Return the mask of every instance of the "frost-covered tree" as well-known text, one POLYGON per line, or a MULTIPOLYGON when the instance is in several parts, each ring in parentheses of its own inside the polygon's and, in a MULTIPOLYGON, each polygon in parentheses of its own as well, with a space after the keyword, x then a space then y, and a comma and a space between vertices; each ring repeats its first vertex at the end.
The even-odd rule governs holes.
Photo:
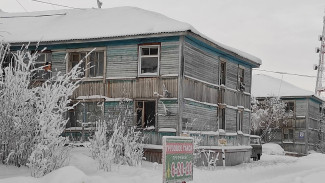
POLYGON ((44 68, 35 68, 35 61, 39 55, 37 51, 31 54, 27 46, 16 52, 10 53, 13 58, 9 60, 4 58, 9 54, 9 47, 1 44, 0 47, 0 104, 1 111, 0 112, 0 144, 5 144, 5 150, 1 154, 4 163, 18 165, 26 165, 31 168, 32 175, 36 177, 42 176, 56 169, 61 167, 66 163, 68 156, 67 148, 64 148, 65 138, 60 136, 64 129, 67 122, 63 114, 74 106, 69 106, 69 97, 78 86, 80 81, 76 78, 81 74, 80 67, 81 62, 71 69, 71 71, 63 75, 59 73, 51 78, 36 86, 33 82, 33 76, 36 70, 40 70, 44 68))
POLYGON ((128 116, 132 115, 131 111, 128 107, 126 100, 123 100, 117 107, 118 115, 110 116, 108 117, 109 119, 101 122, 97 122, 97 128, 93 137, 91 141, 91 149, 93 157, 98 160, 99 164, 99 169, 102 169, 106 171, 111 171, 113 165, 119 165, 124 164, 132 166, 136 166, 141 165, 143 153, 143 136, 140 131, 136 131, 135 127, 131 125, 128 116))
POLYGON ((251 130, 254 134, 258 133, 265 142, 270 142, 274 137, 274 131, 282 126, 282 124, 286 124, 288 120, 290 112, 286 111, 286 103, 281 100, 281 99, 275 97, 272 97, 268 98, 263 99, 265 100, 259 101, 253 99, 252 103, 251 124, 251 130))

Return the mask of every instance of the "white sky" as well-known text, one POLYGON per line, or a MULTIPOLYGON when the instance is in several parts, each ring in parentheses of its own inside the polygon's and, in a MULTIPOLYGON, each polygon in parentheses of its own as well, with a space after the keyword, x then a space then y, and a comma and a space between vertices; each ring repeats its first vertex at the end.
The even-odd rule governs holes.
MULTIPOLYGON (((249 53, 262 59, 263 63, 260 69, 316 76, 317 72, 313 70, 313 65, 318 63, 318 54, 315 53, 315 47, 319 47, 318 35, 322 33, 324 11, 325 9, 325 0, 199 0, 101 0, 103 4, 102 8, 107 8, 121 6, 134 6, 158 12, 175 19, 189 23, 202 33, 214 40, 243 51, 249 53)), ((63 9, 60 7, 39 3, 31 0, 0 0, 0 10, 8 12, 18 12, 63 9)), ((295 76, 276 74, 261 72, 285 80, 295 85, 307 90, 314 91, 316 78, 311 78, 295 76)), ((97 7, 96 0, 42 0, 42 1, 80 8, 88 8, 97 7)), ((262 73, 259 71, 254 71, 254 73, 262 73)))

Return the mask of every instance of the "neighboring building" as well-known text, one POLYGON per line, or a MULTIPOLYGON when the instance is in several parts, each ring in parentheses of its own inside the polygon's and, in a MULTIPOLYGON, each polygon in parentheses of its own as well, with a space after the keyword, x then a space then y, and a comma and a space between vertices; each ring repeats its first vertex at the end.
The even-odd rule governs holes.
MULTIPOLYGON (((250 106, 252 69, 260 66, 261 60, 255 57, 209 39, 188 24, 174 20, 157 13, 130 7, 107 9, 76 9, 41 12, 19 13, 0 13, 2 31, 11 33, 3 37, 4 41, 11 43, 12 49, 19 49, 21 44, 31 42, 32 47, 40 40, 39 51, 46 47, 47 51, 39 60, 39 64, 51 63, 52 77, 59 72, 65 73, 81 60, 85 55, 94 50, 86 60, 83 67, 89 69, 84 72, 83 82, 72 97, 73 101, 81 103, 70 114, 70 121, 67 125, 67 132, 81 132, 96 121, 111 118, 122 110, 118 105, 123 98, 128 98, 127 108, 131 112, 126 115, 131 125, 135 125, 147 135, 146 144, 161 145, 161 137, 165 135, 181 135, 185 133, 192 136, 199 136, 202 140, 200 146, 212 146, 219 152, 218 139, 223 138, 227 139, 227 146, 238 146, 228 150, 227 165, 234 165, 249 160, 250 154, 249 138, 250 128, 250 106)), ((147 155, 150 160, 154 161, 156 152, 149 149, 157 146, 148 146, 147 155)), ((158 154, 161 149, 158 145, 158 154)))
POLYGON ((318 97, 315 96, 313 92, 307 91, 281 80, 263 74, 253 75, 252 96, 257 98, 257 100, 263 100, 267 97, 279 97, 287 104, 286 111, 291 112, 290 114, 289 121, 285 124, 281 125, 279 129, 275 130, 272 142, 278 143, 289 153, 300 155, 306 155, 310 150, 318 151, 320 143, 325 141, 325 123, 323 119, 324 112, 323 105, 324 101, 318 97))

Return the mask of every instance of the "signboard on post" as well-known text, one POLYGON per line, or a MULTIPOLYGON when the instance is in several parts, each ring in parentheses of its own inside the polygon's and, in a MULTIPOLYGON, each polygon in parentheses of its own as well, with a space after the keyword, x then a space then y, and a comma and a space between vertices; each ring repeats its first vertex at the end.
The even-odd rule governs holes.
POLYGON ((163 183, 169 183, 184 182, 193 180, 193 150, 194 152, 193 138, 188 137, 163 136, 163 152, 162 156, 163 168, 163 183))

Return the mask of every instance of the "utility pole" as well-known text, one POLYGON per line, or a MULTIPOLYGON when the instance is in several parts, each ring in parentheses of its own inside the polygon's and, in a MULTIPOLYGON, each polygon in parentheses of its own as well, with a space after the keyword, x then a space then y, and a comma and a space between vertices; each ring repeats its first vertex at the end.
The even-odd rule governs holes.
POLYGON ((102 2, 99 0, 97 0, 97 4, 99 9, 101 9, 102 5, 102 2))
POLYGON ((315 92, 316 96, 320 96, 319 97, 323 95, 324 98, 325 94, 324 96, 325 88, 325 74, 324 70, 325 65, 324 63, 325 45, 325 15, 323 18, 323 28, 322 35, 319 36, 319 40, 321 43, 321 44, 320 48, 316 48, 316 53, 319 53, 319 64, 313 69, 318 70, 316 83, 315 92))

